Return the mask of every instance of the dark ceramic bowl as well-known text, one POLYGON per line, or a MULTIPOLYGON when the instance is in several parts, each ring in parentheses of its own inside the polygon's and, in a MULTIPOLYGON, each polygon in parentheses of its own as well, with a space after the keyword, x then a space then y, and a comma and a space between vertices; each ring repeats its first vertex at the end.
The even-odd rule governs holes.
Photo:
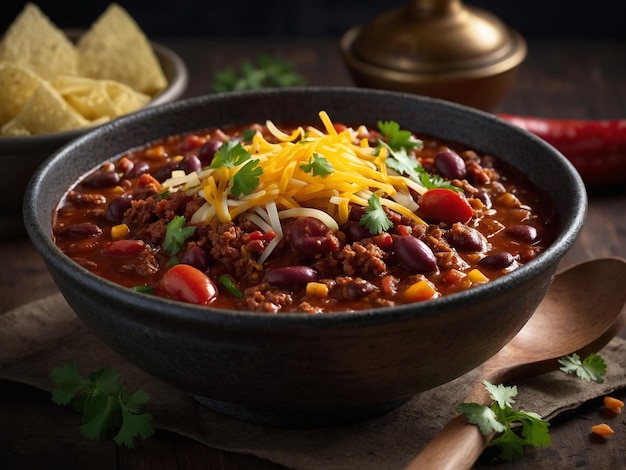
MULTIPOLYGON (((5 237, 24 232, 21 210, 23 201, 24 192, 29 181, 40 164, 54 152, 75 138, 89 132, 93 128, 87 128, 51 134, 17 137, 10 137, 0 136, 0 167, 10 171, 10 176, 5 184, 4 195, 0 200, 0 237, 5 237)), ((151 107, 177 100, 186 90, 188 80, 188 74, 186 66, 180 57, 173 51, 159 44, 151 43, 168 81, 168 86, 146 106, 151 107)))
POLYGON ((62 293, 80 318, 116 352, 149 373, 192 394, 209 407, 242 419, 269 424, 300 426, 340 423, 375 415, 400 404, 419 393, 461 376, 497 352, 529 319, 551 283, 559 262, 580 233, 586 210, 584 185, 570 163, 558 152, 534 136, 488 114, 438 100, 399 93, 348 88, 277 89, 206 96, 148 109, 102 126, 61 149, 42 166, 31 181, 24 201, 25 222, 30 238, 43 257, 62 293), (60 197, 73 182, 90 169, 134 147, 168 135, 209 127, 264 121, 269 118, 278 121, 317 122, 319 110, 326 110, 334 121, 375 124, 377 120, 394 120, 413 131, 463 143, 475 149, 497 155, 526 172, 537 185, 550 193, 556 202, 561 229, 554 244, 530 263, 504 277, 464 292, 431 301, 396 307, 326 315, 265 314, 204 308, 137 293, 95 276, 65 256, 52 242, 51 215, 60 197))

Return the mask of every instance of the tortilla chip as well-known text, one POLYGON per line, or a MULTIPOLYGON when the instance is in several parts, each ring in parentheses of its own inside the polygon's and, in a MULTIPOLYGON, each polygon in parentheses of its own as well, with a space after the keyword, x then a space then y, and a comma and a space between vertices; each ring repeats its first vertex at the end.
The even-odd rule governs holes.
POLYGON ((0 61, 10 63, 31 70, 42 78, 48 80, 61 73, 68 74, 76 74, 78 66, 78 59, 75 47, 62 31, 56 27, 42 11, 35 5, 28 2, 24 8, 9 27, 0 42, 0 61))
POLYGON ((28 136, 32 135, 28 129, 20 122, 14 119, 9 121, 3 125, 0 129, 0 136, 4 136, 19 137, 28 136))
POLYGON ((42 79, 29 70, 13 64, 5 63, 0 63, 0 127, 16 116, 41 83, 42 79))
POLYGON ((87 78, 70 76, 60 76, 51 82, 53 86, 68 104, 88 120, 94 120, 105 118, 111 119, 137 110, 146 105, 151 100, 148 95, 140 93, 121 83, 109 80, 99 80, 87 78))
POLYGON ((49 82, 43 81, 22 109, 14 119, 15 122, 10 125, 14 127, 18 125, 26 129, 32 134, 43 134, 59 132, 90 126, 95 123, 86 119, 66 103, 58 92, 51 86, 49 82))
POLYGON ((79 75, 99 79, 109 79, 123 83, 140 92, 153 96, 166 87, 167 81, 149 41, 132 17, 118 4, 112 3, 77 43, 79 75))

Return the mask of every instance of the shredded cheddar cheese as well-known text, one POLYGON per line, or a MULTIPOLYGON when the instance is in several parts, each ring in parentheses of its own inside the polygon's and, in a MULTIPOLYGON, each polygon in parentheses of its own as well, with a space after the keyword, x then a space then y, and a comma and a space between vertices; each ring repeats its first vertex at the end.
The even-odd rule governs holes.
POLYGON ((299 127, 289 134, 282 131, 271 121, 266 121, 266 127, 278 142, 268 142, 258 131, 246 148, 262 170, 257 187, 251 194, 235 196, 231 193, 233 177, 242 166, 210 168, 188 174, 176 170, 163 186, 172 191, 182 190, 189 194, 197 193, 207 201, 191 218, 191 223, 208 222, 230 222, 240 215, 246 217, 266 232, 272 230, 277 234, 258 261, 263 262, 282 238, 281 220, 292 217, 307 216, 318 218, 332 230, 338 230, 338 226, 348 220, 351 203, 367 207, 369 198, 373 193, 378 196, 382 205, 421 224, 425 224, 415 213, 417 206, 409 190, 424 193, 425 187, 395 172, 386 166, 387 148, 374 149, 365 139, 358 139, 358 131, 350 128, 338 132, 325 111, 318 113, 323 124, 323 131, 313 127, 299 127), (317 155, 321 155, 332 167, 332 171, 322 176, 303 170, 317 155))

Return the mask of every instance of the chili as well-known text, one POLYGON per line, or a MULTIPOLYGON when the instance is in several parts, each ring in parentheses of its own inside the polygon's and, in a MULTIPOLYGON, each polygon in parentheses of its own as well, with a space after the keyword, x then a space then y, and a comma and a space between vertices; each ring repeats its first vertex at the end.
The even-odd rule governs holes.
POLYGON ((373 127, 324 122, 326 133, 312 126, 261 124, 195 132, 156 141, 94 169, 69 188, 52 219, 55 242, 66 254, 97 274, 127 287, 178 300, 227 309, 241 309, 269 313, 283 311, 314 314, 388 306, 432 299, 465 290, 503 276, 534 258, 554 240, 557 224, 553 202, 520 172, 496 157, 426 136, 410 136, 421 144, 407 151, 380 144, 386 138, 373 127), (385 155, 409 173, 403 174, 383 165, 385 155), (229 192, 238 170, 241 194, 229 192), (311 165, 324 161, 324 172, 316 174, 311 165), (266 149, 278 150, 280 157, 265 157, 266 149), (360 164, 358 171, 341 176, 343 170, 360 164), (118 233, 112 238, 111 229, 123 225, 128 228, 118 233), (399 188, 391 199, 391 182, 399 188), (427 174, 429 188, 420 185, 427 174), (357 183, 365 186, 350 193, 357 183), (360 153, 367 164, 357 161, 360 153), (409 181, 411 171, 418 177, 409 181))
POLYGON ((590 186, 605 186, 623 183, 626 179, 626 119, 601 120, 552 119, 506 114, 498 114, 499 117, 536 135, 552 145, 571 161, 580 174, 586 184, 590 186))

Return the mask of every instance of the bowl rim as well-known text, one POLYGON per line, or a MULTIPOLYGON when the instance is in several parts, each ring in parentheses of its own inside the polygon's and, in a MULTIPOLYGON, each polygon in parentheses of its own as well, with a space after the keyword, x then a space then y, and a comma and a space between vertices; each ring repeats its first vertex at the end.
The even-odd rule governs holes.
POLYGON ((555 148, 538 137, 487 112, 439 99, 400 92, 349 87, 295 87, 221 93, 194 97, 139 111, 108 122, 70 142, 50 156, 39 168, 29 183, 24 200, 23 213, 27 234, 49 267, 74 280, 79 279, 87 288, 105 294, 131 310, 150 310, 151 319, 140 321, 174 323, 184 321, 186 326, 212 325, 226 327, 264 328, 274 330, 310 327, 332 329, 357 323, 371 325, 404 321, 416 315, 427 317, 437 315, 450 304, 467 305, 487 301, 493 293, 504 289, 505 285, 512 287, 528 282, 536 273, 549 270, 555 259, 560 260, 574 242, 582 229, 587 210, 587 197, 582 180, 572 164, 555 148), (463 113, 499 129, 519 134, 544 151, 550 153, 568 170, 566 175, 575 192, 572 196, 573 216, 571 220, 561 222, 562 226, 557 239, 533 260, 504 276, 468 290, 417 303, 317 315, 283 312, 268 314, 250 311, 221 309, 184 303, 137 292, 100 277, 73 261, 59 249, 44 229, 43 223, 37 221, 37 198, 40 186, 54 165, 74 148, 86 145, 99 134, 115 132, 136 121, 204 105, 216 101, 260 95, 268 96, 291 93, 317 94, 348 93, 356 97, 364 95, 389 96, 442 107, 449 112, 463 113))
MULTIPOLYGON (((168 103, 181 97, 188 87, 189 73, 186 65, 182 58, 172 49, 158 42, 149 41, 164 72, 166 68, 176 72, 169 79, 167 86, 138 111, 168 103)), ((53 142, 63 143, 71 140, 86 133, 99 128, 102 124, 59 132, 26 136, 0 136, 0 151, 6 151, 30 149, 35 149, 43 145, 49 145, 53 142)))

